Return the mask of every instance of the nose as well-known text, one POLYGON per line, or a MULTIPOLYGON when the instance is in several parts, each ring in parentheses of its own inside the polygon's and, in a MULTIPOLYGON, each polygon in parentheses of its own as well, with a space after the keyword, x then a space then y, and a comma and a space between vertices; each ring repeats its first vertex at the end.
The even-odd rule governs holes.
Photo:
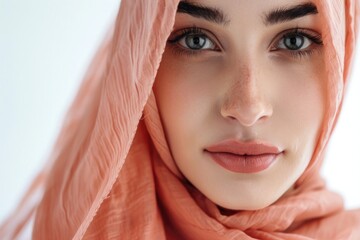
POLYGON ((273 112, 273 108, 271 103, 265 99, 264 93, 259 86, 260 84, 260 79, 254 77, 254 74, 251 74, 250 71, 246 71, 247 73, 241 75, 234 79, 233 84, 229 88, 225 95, 225 99, 221 107, 221 114, 224 118, 232 120, 237 121, 242 125, 248 127, 252 126, 258 122, 267 119, 272 116, 273 112))

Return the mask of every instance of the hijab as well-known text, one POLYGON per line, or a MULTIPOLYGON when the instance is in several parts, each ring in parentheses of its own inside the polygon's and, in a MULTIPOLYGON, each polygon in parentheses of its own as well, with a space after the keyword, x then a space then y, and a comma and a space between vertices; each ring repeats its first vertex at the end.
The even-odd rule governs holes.
POLYGON ((185 181, 183 176, 176 166, 169 149, 152 88, 166 43, 173 26, 179 0, 122 0, 116 21, 96 54, 68 112, 48 163, 35 180, 13 214, 0 228, 0 239, 19 237, 25 226, 33 220, 33 239, 202 239, 266 239, 270 240, 281 239, 303 240, 308 239, 360 239, 360 210, 345 210, 340 196, 328 190, 319 174, 319 169, 323 161, 325 149, 337 121, 343 101, 355 46, 358 12, 358 2, 354 0, 317 1, 318 8, 322 15, 322 25, 324 29, 325 61, 328 79, 327 94, 328 99, 325 119, 314 153, 306 170, 296 182, 292 193, 267 207, 256 211, 240 211, 231 215, 223 215, 217 206, 185 181))

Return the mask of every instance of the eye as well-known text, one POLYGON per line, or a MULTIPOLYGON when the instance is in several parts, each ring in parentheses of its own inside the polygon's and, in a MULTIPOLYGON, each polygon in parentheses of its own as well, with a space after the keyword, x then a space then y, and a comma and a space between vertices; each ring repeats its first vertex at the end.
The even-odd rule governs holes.
POLYGON ((298 33, 291 33, 284 35, 284 36, 280 41, 277 47, 281 49, 285 49, 292 50, 292 51, 305 49, 309 47, 312 43, 312 41, 307 37, 298 33))
POLYGON ((184 36, 183 36, 178 42, 179 45, 185 48, 188 48, 192 50, 200 50, 211 49, 215 49, 216 46, 206 35, 202 34, 189 34, 184 36))
POLYGON ((168 41, 174 48, 173 49, 177 52, 188 53, 193 55, 199 53, 200 53, 204 50, 219 51, 219 47, 215 42, 209 35, 213 36, 211 33, 204 29, 196 27, 189 27, 191 28, 186 28, 178 31, 169 38, 168 41))
POLYGON ((302 58, 311 55, 321 49, 323 42, 321 34, 315 31, 310 29, 300 28, 294 28, 281 32, 271 45, 270 52, 277 52, 288 55, 295 58, 302 58))

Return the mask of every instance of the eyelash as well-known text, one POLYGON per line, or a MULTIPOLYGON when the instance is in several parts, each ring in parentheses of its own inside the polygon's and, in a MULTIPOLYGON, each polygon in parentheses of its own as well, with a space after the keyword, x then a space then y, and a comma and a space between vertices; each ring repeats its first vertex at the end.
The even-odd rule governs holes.
MULTIPOLYGON (((202 29, 194 26, 194 27, 182 29, 180 30, 179 31, 173 39, 169 39, 168 42, 169 44, 173 45, 173 50, 175 54, 182 55, 186 55, 191 56, 199 54, 201 51, 205 51, 208 49, 202 50, 193 50, 185 48, 181 46, 179 46, 179 41, 185 37, 189 35, 196 35, 204 37, 210 41, 216 46, 218 45, 212 40, 212 39, 207 36, 208 34, 202 29)), ((220 50, 221 49, 217 50, 220 51, 220 50)))
MULTIPOLYGON (((318 49, 311 46, 314 44, 321 46, 323 45, 322 37, 321 34, 315 33, 305 29, 297 28, 286 30, 279 34, 280 36, 275 42, 275 44, 270 44, 275 46, 275 48, 271 48, 270 51, 285 51, 290 54, 291 57, 296 58, 301 58, 309 56, 313 54, 318 49), (292 50, 288 49, 278 48, 278 46, 286 37, 290 37, 293 36, 301 36, 306 39, 310 40, 310 45, 306 49, 302 50, 292 50)), ((199 54, 204 51, 208 51, 209 49, 192 50, 191 48, 186 48, 179 45, 180 40, 190 35, 200 36, 206 39, 215 45, 216 49, 210 49, 210 51, 216 51, 220 52, 221 50, 216 42, 209 37, 207 31, 201 28, 195 26, 189 28, 181 29, 173 38, 168 40, 168 43, 171 44, 173 50, 175 54, 182 55, 191 56, 195 56, 199 54)))

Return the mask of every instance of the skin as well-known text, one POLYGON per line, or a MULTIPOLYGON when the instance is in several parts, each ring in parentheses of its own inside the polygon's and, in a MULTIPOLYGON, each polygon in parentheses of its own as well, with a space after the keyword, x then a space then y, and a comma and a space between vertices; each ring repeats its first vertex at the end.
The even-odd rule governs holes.
MULTIPOLYGON (((184 13, 177 13, 174 28, 168 40, 172 40, 181 34, 181 29, 195 27, 201 28, 208 41, 203 49, 193 51, 186 45, 185 36, 177 42, 168 42, 163 57, 154 86, 154 91, 166 135, 174 161, 187 180, 208 198, 222 208, 233 210, 256 210, 269 206, 287 193, 291 193, 293 185, 307 167, 317 142, 325 110, 325 73, 323 61, 324 46, 310 41, 302 50, 310 50, 311 54, 296 55, 300 50, 289 50, 284 44, 283 31, 299 28, 304 28, 313 35, 322 35, 319 14, 306 16, 292 20, 271 25, 265 25, 262 20, 265 13, 279 7, 285 7, 305 3, 297 0, 279 0, 257 1, 233 0, 220 1, 212 0, 199 0, 190 2, 219 9, 227 16, 229 21, 225 26, 200 18, 194 17, 184 13), (221 167, 203 150, 208 146, 226 139, 238 139, 242 141, 262 140, 280 148, 283 152, 271 166, 263 171, 255 173, 235 173, 221 167)), ((190 42, 194 39, 187 37, 190 42)))

